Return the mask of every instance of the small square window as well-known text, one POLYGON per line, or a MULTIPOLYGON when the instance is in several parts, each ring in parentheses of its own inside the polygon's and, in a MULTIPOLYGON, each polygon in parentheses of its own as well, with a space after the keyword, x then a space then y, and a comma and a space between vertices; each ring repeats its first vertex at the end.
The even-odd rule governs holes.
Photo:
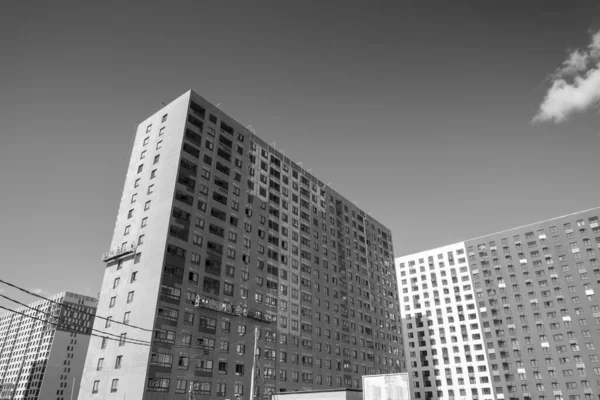
POLYGON ((116 279, 115 277, 113 284, 113 288, 115 288, 119 285, 120 279, 118 276, 116 279))
POLYGON ((168 116, 168 114, 164 114, 162 117, 162 118, 161 122, 163 123, 167 120, 168 116))
POLYGON ((162 127, 159 132, 159 136, 162 136, 165 132, 165 127, 162 127))
POLYGON ((149 143, 149 139, 151 138, 147 137, 146 137, 143 142, 143 146, 145 146, 149 143))
POLYGON ((153 164, 157 164, 159 162, 160 156, 161 155, 156 155, 154 158, 153 164))
POLYGON ((148 218, 146 217, 144 218, 143 218, 141 223, 141 227, 145 227, 147 224, 147 220, 148 218))
POLYGON ((137 273, 139 272, 136 271, 132 272, 131 277, 130 283, 131 282, 135 282, 137 279, 137 273))
POLYGON ((131 303, 133 301, 134 295, 134 291, 130 291, 128 294, 127 299, 127 303, 131 303))
POLYGON ((141 178, 137 178, 139 179, 136 179, 134 184, 134 188, 137 188, 139 186, 141 178))
POLYGON ((134 193, 131 198, 131 203, 135 203, 137 198, 137 193, 134 193))
POLYGON ((152 128, 152 124, 148 125, 146 129, 146 133, 149 133, 150 132, 152 128))
POLYGON ((127 219, 131 219, 133 216, 134 209, 130 209, 128 212, 127 219))
POLYGON ((130 231, 130 225, 129 225, 125 227, 124 235, 128 235, 130 231))
POLYGON ((151 174, 150 179, 152 179, 156 177, 156 173, 157 171, 156 169, 152 171, 151 174))
POLYGON ((157 144, 156 148, 157 150, 163 147, 162 146, 163 141, 159 141, 157 144))
POLYGON ((148 187, 147 194, 152 194, 153 192, 154 185, 151 185, 148 187))
POLYGON ((138 166, 137 173, 139 173, 143 171, 143 164, 141 164, 138 166))
POLYGON ((144 239, 145 235, 140 235, 138 239, 138 246, 142 245, 144 243, 144 239))
POLYGON ((149 209, 150 207, 150 205, 151 201, 147 201, 145 204, 144 209, 145 211, 149 209))
POLYGON ((145 150, 143 151, 142 152, 140 158, 140 159, 144 159, 146 155, 146 150, 145 150))

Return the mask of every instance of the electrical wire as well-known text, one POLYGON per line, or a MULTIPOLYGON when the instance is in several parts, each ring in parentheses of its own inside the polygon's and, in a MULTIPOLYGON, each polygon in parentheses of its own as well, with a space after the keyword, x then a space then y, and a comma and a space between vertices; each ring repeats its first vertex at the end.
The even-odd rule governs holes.
MULTIPOLYGON (((56 326, 56 323, 49 322, 46 320, 28 315, 18 311, 9 309, 1 305, 0 308, 11 313, 18 314, 24 317, 40 321, 41 322, 56 326)), ((91 336, 99 337, 104 339, 116 341, 133 344, 145 346, 151 346, 147 344, 135 342, 131 342, 127 339, 121 339, 113 338, 92 333, 88 334, 91 336)), ((65 329, 63 330, 66 332, 89 335, 80 331, 65 329)))
POLYGON ((87 314, 96 318, 118 324, 137 329, 148 332, 153 332, 153 330, 113 320, 99 315, 75 308, 75 307, 65 303, 60 303, 48 298, 32 292, 16 285, 0 279, 0 283, 7 285, 20 291, 36 297, 64 307, 72 309, 74 311, 80 312, 84 314, 87 314))
MULTIPOLYGON (((34 308, 28 305, 4 295, 0 294, 0 297, 4 298, 15 303, 41 314, 48 316, 52 318, 57 318, 59 317, 34 308)), ((97 332, 101 334, 113 336, 119 338, 120 335, 107 332, 93 328, 91 330, 97 332)), ((150 345, 152 343, 141 339, 129 338, 128 340, 132 341, 136 341, 150 345)), ((57 325, 57 323, 47 322, 49 323, 57 325)))
MULTIPOLYGON (((91 333, 88 335, 92 336, 115 341, 128 343, 150 347, 155 346, 159 346, 168 347, 172 349, 176 348, 187 349, 202 349, 202 352, 194 353, 194 356, 199 355, 203 355, 207 349, 202 347, 197 346, 193 347, 185 345, 178 345, 160 342, 145 342, 138 339, 123 339, 118 335, 111 334, 107 332, 100 331, 104 333, 102 335, 91 333), (116 336, 115 338, 105 336, 106 334, 116 336)), ((12 313, 28 318, 52 325, 56 326, 58 324, 54 322, 50 322, 46 320, 25 314, 16 310, 12 310, 2 306, 0 308, 12 313)), ((231 343, 230 346, 242 343, 252 338, 254 336, 249 336, 241 340, 231 343)), ((79 331, 64 329, 66 332, 82 334, 86 334, 79 331)), ((39 312, 44 314, 42 311, 36 310, 39 312)), ((5 297, 1 295, 0 296, 5 297)))

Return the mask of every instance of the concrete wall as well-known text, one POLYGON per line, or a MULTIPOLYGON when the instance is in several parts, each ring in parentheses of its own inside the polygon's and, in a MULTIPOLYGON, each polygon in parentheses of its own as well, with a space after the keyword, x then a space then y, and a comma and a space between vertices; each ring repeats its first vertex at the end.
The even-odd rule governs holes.
MULTIPOLYGON (((129 324, 149 330, 145 331, 114 323, 107 328, 104 320, 97 319, 94 328, 110 332, 115 335, 127 333, 127 339, 151 340, 155 320, 156 308, 161 281, 166 240, 168 232, 174 191, 189 100, 189 91, 138 126, 110 249, 116 248, 125 242, 137 243, 141 234, 145 242, 137 247, 136 253, 140 255, 140 261, 136 263, 134 257, 128 257, 119 267, 117 262, 108 263, 102 283, 98 315, 111 316, 118 321, 123 321, 124 313, 131 312, 129 324), (127 296, 130 291, 135 291, 133 303, 127 303, 127 296), (108 307, 112 296, 117 298, 114 307, 108 307), (131 283, 131 274, 137 271, 137 280, 131 283), (118 287, 113 288, 115 278, 121 278, 118 287), (153 164, 154 157, 160 153, 160 159, 157 164, 153 164), (149 210, 144 210, 146 201, 151 201, 149 210), (134 209, 132 219, 127 218, 130 209, 134 209), (153 194, 148 194, 148 187, 154 185, 153 194), (148 218, 146 227, 141 226, 143 218, 148 218), (134 192, 137 196, 135 203, 130 202, 134 192), (155 178, 151 179, 151 171, 157 170, 155 178), (162 116, 168 114, 167 120, 162 124, 162 116), (143 170, 138 174, 138 166, 143 164, 143 170), (150 137, 148 144, 144 145, 145 137, 150 137), (162 147, 157 149, 158 141, 162 141, 162 147), (129 233, 125 235, 126 226, 130 226, 129 233), (141 159, 142 151, 146 151, 145 158, 141 159), (139 185, 135 188, 135 182, 139 178, 139 185), (164 127, 164 133, 160 136, 160 130, 164 127), (148 125, 152 125, 147 133, 148 125)), ((119 378, 117 394, 121 398, 125 395, 129 398, 140 399, 144 396, 150 347, 128 343, 121 347, 117 341, 110 340, 105 350, 101 349, 101 338, 95 336, 91 341, 85 368, 79 399, 103 399, 111 395, 111 381, 119 378), (115 361, 118 354, 123 356, 121 369, 115 370, 115 361), (92 394, 94 380, 100 380, 98 393, 92 394), (104 369, 96 371, 99 358, 104 358, 104 369)))
POLYGON ((343 390, 339 391, 314 391, 302 393, 303 392, 298 392, 278 393, 273 395, 272 400, 362 400, 363 393, 360 391, 348 391, 343 390))

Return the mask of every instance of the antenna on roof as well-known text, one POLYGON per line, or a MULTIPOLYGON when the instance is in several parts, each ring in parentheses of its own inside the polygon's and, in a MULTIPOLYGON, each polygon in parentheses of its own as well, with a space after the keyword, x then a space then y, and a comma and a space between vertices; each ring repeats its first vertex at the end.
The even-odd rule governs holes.
POLYGON ((161 105, 164 106, 166 106, 166 104, 162 101, 161 100, 161 105))

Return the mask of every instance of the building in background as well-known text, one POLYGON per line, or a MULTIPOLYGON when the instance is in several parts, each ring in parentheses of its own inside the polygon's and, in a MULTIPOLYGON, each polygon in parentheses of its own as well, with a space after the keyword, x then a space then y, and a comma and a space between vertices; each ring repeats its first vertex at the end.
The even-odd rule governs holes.
POLYGON ((93 338, 89 349, 80 399, 130 398, 137 399, 187 398, 189 391, 199 399, 250 397, 252 370, 255 366, 255 392, 262 398, 273 392, 338 388, 360 388, 363 374, 398 372, 404 369, 397 286, 390 231, 314 176, 195 93, 189 91, 138 125, 110 250, 104 257, 105 268, 98 313, 120 323, 97 319, 95 327, 122 339, 115 341, 93 338), (255 327, 258 331, 255 364, 253 356, 255 327))
POLYGON ((53 400, 68 400, 77 396, 98 300, 91 297, 69 292, 54 295, 47 300, 39 300, 26 307, 22 307, 0 316, 0 399, 53 400))
POLYGON ((600 273, 600 231, 599 222, 600 208, 581 212, 402 257, 396 258, 408 365, 414 399, 518 399, 551 400, 598 399, 600 392, 600 300, 598 296, 600 273))

